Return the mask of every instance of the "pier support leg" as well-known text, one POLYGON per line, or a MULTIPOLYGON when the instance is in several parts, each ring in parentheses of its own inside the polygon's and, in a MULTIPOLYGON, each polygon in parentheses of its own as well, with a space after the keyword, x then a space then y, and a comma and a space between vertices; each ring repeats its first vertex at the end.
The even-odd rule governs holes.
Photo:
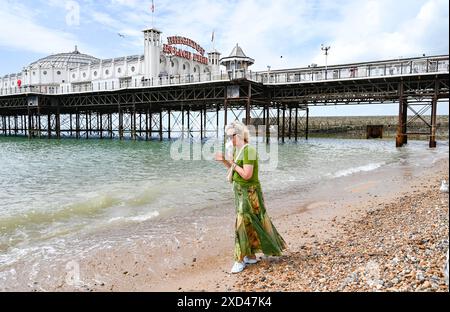
POLYGON ((407 132, 407 120, 408 104, 406 99, 405 99, 403 104, 402 119, 402 126, 403 140, 403 144, 407 144, 408 139, 407 132))
POLYGON ((24 135, 27 136, 27 116, 21 116, 23 117, 22 119, 22 123, 24 131, 24 135))
POLYGON ((86 110, 85 116, 86 120, 85 121, 86 135, 86 139, 90 138, 89 137, 89 130, 90 126, 89 128, 90 118, 90 113, 87 111, 86 110))
POLYGON ((205 107, 204 112, 203 118, 204 124, 204 138, 207 138, 207 110, 205 107))
POLYGON ((103 115, 100 111, 98 114, 99 114, 99 131, 100 139, 103 139, 103 115))
POLYGON ((406 120, 405 116, 407 115, 407 103, 405 99, 404 98, 404 88, 403 83, 399 83, 399 112, 397 129, 396 142, 396 147, 401 147, 405 144, 406 132, 406 120))
POLYGON ((150 114, 149 112, 149 138, 151 141, 152 137, 152 129, 153 125, 152 127, 153 121, 153 115, 150 109, 149 110, 150 114))
POLYGON ((34 128, 33 117, 33 113, 28 107, 28 138, 31 139, 33 137, 34 133, 33 126, 34 128))
POLYGON ((48 139, 51 139, 52 130, 51 123, 51 113, 48 113, 47 120, 48 139))
POLYGON ((80 115, 78 111, 77 111, 75 116, 76 130, 76 139, 80 139, 80 115))
POLYGON ((139 137, 142 137, 142 131, 143 133, 142 124, 142 111, 140 111, 139 114, 139 137))
POLYGON ((160 111, 159 114, 159 135, 160 141, 163 141, 163 124, 162 111, 160 111))
POLYGON ((132 140, 136 140, 137 138, 136 132, 137 130, 136 123, 137 119, 136 118, 136 112, 135 105, 133 105, 131 116, 131 136, 132 140))
POLYGON ((37 121, 36 125, 37 123, 38 131, 38 137, 40 140, 41 136, 41 132, 42 130, 41 123, 41 116, 40 109, 38 108, 36 116, 37 121))
POLYGON ((14 135, 17 136, 18 134, 18 116, 16 115, 14 115, 14 135))
POLYGON ((290 105, 289 110, 289 121, 288 128, 289 136, 288 134, 289 140, 291 140, 292 126, 292 108, 290 105))
POLYGON ((277 133, 278 137, 277 138, 279 142, 280 139, 280 108, 278 103, 277 105, 277 133))
POLYGON ((305 135, 305 139, 308 140, 309 136, 309 107, 306 107, 306 126, 305 135))
POLYGON ((6 116, 2 116, 2 125, 3 135, 6 136, 6 116))
POLYGON ((146 120, 146 135, 145 137, 147 142, 149 139, 149 111, 151 110, 147 109, 145 116, 146 120))
POLYGON ((263 125, 267 124, 265 123, 266 121, 266 110, 267 112, 266 107, 266 105, 263 105, 263 114, 262 125, 263 125))
POLYGON ((71 138, 72 136, 72 113, 70 113, 69 116, 69 134, 71 138))
MULTIPOLYGON (((27 114, 28 123, 27 121, 28 127, 28 138, 31 139, 32 137, 32 113, 29 108, 28 111, 28 116, 27 114)), ((6 133, 5 134, 6 136, 6 133)))
POLYGON ((96 131, 95 131, 97 135, 97 137, 100 137, 100 122, 99 113, 98 111, 95 113, 96 117, 96 131))
POLYGON ((295 142, 299 141, 298 140, 298 105, 295 109, 295 142))
POLYGON ((432 99, 431 108, 431 133, 430 137, 429 146, 431 148, 436 148, 436 131, 437 111, 437 100, 436 96, 432 99))
POLYGON ((219 122, 220 124, 219 117, 220 109, 219 105, 217 105, 216 110, 216 138, 219 138, 219 122))
POLYGON ((171 111, 169 108, 168 113, 168 138, 170 141, 171 137, 171 111))
POLYGON ((200 139, 203 140, 203 110, 204 109, 200 108, 200 114, 199 112, 200 116, 200 139))
POLYGON ((119 106, 119 139, 122 140, 123 140, 123 133, 124 135, 123 126, 123 112, 121 108, 119 106))
POLYGON ((397 129, 396 143, 396 147, 401 147, 405 144, 407 143, 407 133, 406 135, 407 128, 406 124, 407 120, 407 104, 406 100, 402 99, 399 104, 399 115, 397 129))
POLYGON ((265 106, 265 112, 266 110, 265 117, 265 126, 266 134, 265 132, 266 140, 266 144, 269 144, 270 142, 270 102, 268 102, 265 106))
POLYGON ((112 119, 112 113, 109 113, 108 116, 108 128, 110 139, 113 139, 113 129, 112 122, 113 124, 112 119))
POLYGON ((283 124, 282 127, 282 143, 286 142, 285 141, 285 127, 286 115, 285 117, 286 109, 285 104, 283 104, 282 110, 283 108, 282 117, 283 124))
POLYGON ((90 110, 88 113, 88 119, 87 123, 88 125, 89 135, 91 136, 93 132, 92 123, 92 113, 90 110))
POLYGON ((228 122, 228 106, 227 91, 226 86, 224 92, 225 92, 224 97, 224 125, 222 130, 224 134, 224 143, 226 139, 225 127, 227 126, 228 122))
POLYGON ((251 84, 249 84, 248 89, 248 96, 246 106, 246 124, 247 126, 250 125, 251 113, 251 101, 252 91, 251 84))
POLYGON ((55 116, 55 120, 56 134, 57 139, 60 139, 61 137, 60 120, 60 110, 58 106, 55 116))
POLYGON ((189 139, 191 136, 190 119, 190 107, 188 107, 187 112, 187 133, 189 139))
POLYGON ((185 137, 185 128, 184 107, 182 107, 181 110, 181 132, 182 130, 181 134, 183 140, 185 137))

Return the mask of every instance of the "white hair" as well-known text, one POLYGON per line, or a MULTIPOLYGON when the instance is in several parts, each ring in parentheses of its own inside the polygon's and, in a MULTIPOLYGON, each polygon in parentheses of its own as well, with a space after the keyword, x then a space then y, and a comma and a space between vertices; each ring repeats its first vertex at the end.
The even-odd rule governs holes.
POLYGON ((239 121, 235 121, 230 124, 226 126, 225 131, 227 135, 231 135, 235 134, 245 141, 244 142, 248 143, 249 141, 249 131, 246 125, 239 121))

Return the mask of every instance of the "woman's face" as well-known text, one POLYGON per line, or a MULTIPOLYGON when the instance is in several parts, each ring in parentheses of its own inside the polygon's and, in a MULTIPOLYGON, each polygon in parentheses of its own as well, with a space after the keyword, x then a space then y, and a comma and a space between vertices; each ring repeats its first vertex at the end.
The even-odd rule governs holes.
POLYGON ((237 142, 237 135, 235 134, 231 134, 233 135, 229 135, 228 137, 231 142, 232 142, 233 146, 236 146, 237 142))

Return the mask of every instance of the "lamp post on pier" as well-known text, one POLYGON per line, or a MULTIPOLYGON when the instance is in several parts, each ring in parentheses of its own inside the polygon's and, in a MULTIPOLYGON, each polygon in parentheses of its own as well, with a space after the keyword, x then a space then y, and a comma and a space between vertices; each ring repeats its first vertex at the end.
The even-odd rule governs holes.
POLYGON ((325 81, 327 78, 327 65, 328 51, 332 48, 329 46, 324 46, 322 43, 321 45, 321 50, 324 51, 325 57, 325 81))

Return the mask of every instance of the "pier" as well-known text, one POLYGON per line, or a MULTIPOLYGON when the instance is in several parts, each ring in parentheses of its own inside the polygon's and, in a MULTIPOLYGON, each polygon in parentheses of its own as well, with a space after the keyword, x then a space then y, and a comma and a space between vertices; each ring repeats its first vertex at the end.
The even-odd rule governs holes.
POLYGON ((436 147, 436 123, 437 105, 442 102, 448 105, 449 93, 449 55, 390 60, 322 67, 312 67, 256 72, 246 70, 223 72, 217 75, 208 74, 190 75, 186 77, 163 77, 137 83, 114 85, 106 90, 95 90, 87 85, 77 88, 66 89, 12 88, 0 95, 0 136, 26 136, 30 138, 61 138, 65 137, 84 138, 148 140, 155 139, 159 140, 175 138, 179 136, 205 138, 222 135, 225 125, 236 119, 243 120, 249 125, 255 120, 263 121, 268 134, 271 125, 278 125, 278 140, 308 138, 309 108, 313 106, 371 105, 398 104, 399 109, 396 142, 397 147, 404 146, 411 134, 425 136, 429 139, 429 147, 436 147), (408 123, 422 120, 428 130, 418 133, 408 132, 408 123))

